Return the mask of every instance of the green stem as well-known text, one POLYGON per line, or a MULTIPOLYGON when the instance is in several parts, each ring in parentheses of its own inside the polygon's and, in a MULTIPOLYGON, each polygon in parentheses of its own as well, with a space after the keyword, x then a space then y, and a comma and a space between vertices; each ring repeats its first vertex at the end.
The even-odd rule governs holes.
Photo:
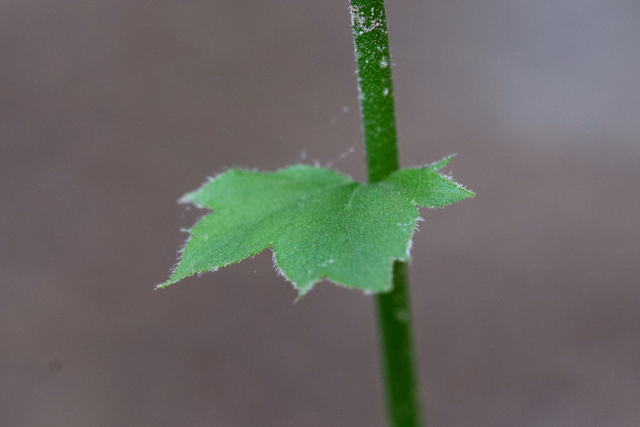
MULTIPOLYGON (((368 182, 377 182, 387 177, 399 168, 390 54, 384 0, 350 0, 350 8, 356 60, 358 68, 358 86, 367 161, 368 182)), ((389 424, 394 427, 414 427, 421 426, 412 334, 408 274, 406 263, 395 262, 393 268, 393 291, 376 296, 380 342, 389 424)))
POLYGON ((358 87, 366 151, 369 182, 376 182, 384 179, 399 168, 395 119, 393 90, 391 72, 390 52, 388 40, 384 0, 350 0, 351 19, 355 45, 355 54, 358 70, 358 87))
POLYGON ((376 298, 381 352, 383 356, 383 375, 386 386, 386 394, 389 424, 394 427, 415 427, 421 425, 417 384, 417 377, 415 368, 412 333, 408 272, 407 263, 395 262, 393 270, 393 280, 394 288, 390 293, 380 294, 376 298))

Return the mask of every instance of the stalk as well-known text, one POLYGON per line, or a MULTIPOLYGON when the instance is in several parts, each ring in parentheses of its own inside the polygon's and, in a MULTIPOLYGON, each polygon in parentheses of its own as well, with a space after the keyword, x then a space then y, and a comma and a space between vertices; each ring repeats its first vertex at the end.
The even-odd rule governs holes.
MULTIPOLYGON (((350 0, 351 23, 353 32, 358 73, 358 86, 369 182, 377 182, 387 177, 399 168, 391 66, 384 0, 350 0)), ((421 425, 412 333, 408 275, 407 263, 395 262, 393 268, 393 289, 390 293, 376 295, 376 302, 382 367, 389 423, 393 427, 416 427, 421 425)))
POLYGON ((387 412, 390 427, 417 427, 421 425, 418 387, 414 358, 409 287, 407 263, 395 262, 393 270, 393 280, 394 288, 390 293, 376 295, 376 301, 380 344, 383 367, 383 377, 386 390, 387 412))

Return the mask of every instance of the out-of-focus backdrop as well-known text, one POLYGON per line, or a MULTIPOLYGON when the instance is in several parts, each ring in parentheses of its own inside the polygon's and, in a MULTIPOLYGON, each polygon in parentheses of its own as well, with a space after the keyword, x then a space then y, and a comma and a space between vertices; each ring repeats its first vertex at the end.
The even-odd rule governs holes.
MULTIPOLYGON (((270 251, 238 264, 155 292, 152 287, 166 279, 188 227, 202 214, 174 202, 209 176, 236 165, 268 170, 299 162, 324 164, 362 180, 364 173, 353 51, 346 0, 249 1, 5 0, 0 2, 0 423, 2 427, 221 426, 384 426, 372 297, 323 283, 295 305, 295 290, 273 271, 270 251)), ((438 1, 387 2, 402 164, 415 167, 458 152, 450 166, 455 178, 477 192, 477 197, 441 210, 426 210, 414 244, 411 276, 424 410, 432 426, 638 426, 640 413, 640 5, 636 0, 438 1)))

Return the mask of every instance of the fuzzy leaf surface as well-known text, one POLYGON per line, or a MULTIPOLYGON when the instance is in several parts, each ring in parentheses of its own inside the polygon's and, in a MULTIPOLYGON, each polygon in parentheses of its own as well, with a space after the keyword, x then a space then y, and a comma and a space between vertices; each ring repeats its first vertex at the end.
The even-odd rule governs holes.
POLYGON ((390 291, 392 286, 392 260, 407 261, 410 257, 410 241, 420 214, 416 206, 440 207, 475 195, 437 171, 447 164, 448 158, 427 167, 404 169, 377 183, 361 184, 331 170, 303 165, 295 165, 273 172, 259 172, 231 169, 208 182, 199 189, 184 196, 183 200, 214 211, 198 221, 192 229, 179 263, 168 281, 158 286, 165 287, 193 274, 215 270, 254 255, 271 246, 278 269, 303 295, 324 278, 337 284, 373 293, 390 291))

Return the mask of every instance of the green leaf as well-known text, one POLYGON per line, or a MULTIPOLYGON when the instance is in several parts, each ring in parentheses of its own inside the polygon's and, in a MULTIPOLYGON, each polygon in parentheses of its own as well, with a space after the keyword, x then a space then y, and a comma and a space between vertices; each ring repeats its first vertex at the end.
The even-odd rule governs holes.
POLYGON ((205 216, 192 228, 180 261, 168 281, 157 287, 165 287, 193 274, 212 271, 254 255, 271 245, 277 269, 304 295, 321 279, 369 292, 391 291, 392 260, 407 261, 410 257, 411 238, 420 215, 416 206, 440 207, 475 195, 437 171, 447 164, 448 158, 426 167, 400 170, 378 183, 361 184, 330 170, 303 165, 296 165, 271 173, 231 169, 219 175, 181 200, 216 211, 205 216))

